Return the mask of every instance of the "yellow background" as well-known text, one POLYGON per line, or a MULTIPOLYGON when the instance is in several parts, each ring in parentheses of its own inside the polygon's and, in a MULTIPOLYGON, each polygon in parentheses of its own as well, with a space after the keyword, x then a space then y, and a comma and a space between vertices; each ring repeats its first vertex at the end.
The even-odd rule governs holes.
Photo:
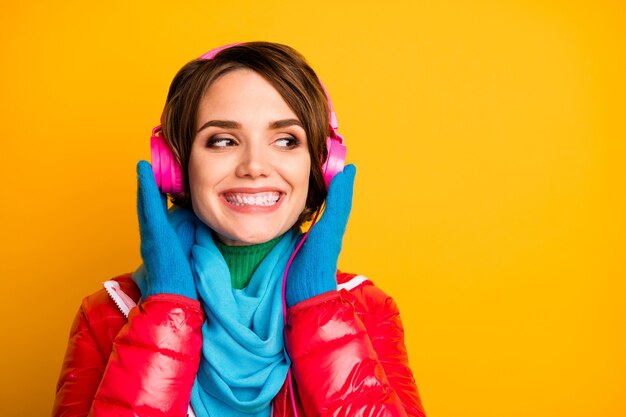
POLYGON ((148 156, 148 134, 158 120, 171 78, 185 62, 218 45, 240 40, 268 40, 289 44, 305 54, 330 90, 349 149, 349 160, 358 166, 356 197, 339 267, 368 276, 397 299, 404 321, 411 363, 428 415, 445 417, 558 416, 626 416, 625 234, 626 5, 621 1, 510 1, 354 2, 230 1, 215 2, 123 1, 101 2, 13 2, 0 11, 2 148, 0 166, 4 199, 1 210, 1 356, 0 416, 48 415, 71 321, 82 297, 98 289, 101 282, 139 264, 135 198, 135 162, 148 156))

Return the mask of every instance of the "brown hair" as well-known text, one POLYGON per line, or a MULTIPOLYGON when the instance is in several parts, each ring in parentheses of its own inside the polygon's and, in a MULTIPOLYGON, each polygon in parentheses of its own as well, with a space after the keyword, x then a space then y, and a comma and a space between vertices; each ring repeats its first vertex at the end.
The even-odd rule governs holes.
POLYGON ((191 198, 189 192, 188 166, 192 144, 195 136, 198 109, 200 102, 206 91, 218 78, 227 73, 239 69, 250 69, 261 75, 275 88, 302 123, 307 136, 307 142, 311 160, 311 171, 306 205, 296 224, 298 226, 311 219, 313 214, 321 207, 326 196, 326 189, 320 163, 327 158, 325 139, 330 133, 328 101, 321 83, 302 55, 289 46, 266 42, 251 42, 230 47, 221 51, 212 60, 198 59, 190 62, 181 68, 172 81, 161 122, 164 137, 182 168, 185 191, 181 194, 171 195, 172 203, 191 209, 191 198))

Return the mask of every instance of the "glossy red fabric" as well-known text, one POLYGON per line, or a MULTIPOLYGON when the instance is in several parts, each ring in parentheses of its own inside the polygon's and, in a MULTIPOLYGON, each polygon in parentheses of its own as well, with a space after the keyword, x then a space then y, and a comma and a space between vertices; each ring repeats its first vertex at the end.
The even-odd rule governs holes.
MULTIPOLYGON (((102 290, 84 299, 73 325, 57 388, 52 416, 185 416, 195 375, 198 369, 202 342, 201 329, 204 315, 198 302, 178 295, 162 294, 149 297, 138 307, 132 310, 127 321, 105 291, 102 290)), ((293 362, 292 367, 299 416, 425 416, 416 385, 408 365, 401 322, 395 302, 368 281, 353 289, 323 294, 289 308, 286 335, 287 348, 293 362)), ((273 417, 290 417, 294 415, 286 383, 273 401, 273 417)), ((116 278, 123 290, 136 301, 141 295, 128 274, 116 278)), ((337 277, 340 284, 351 279, 355 275, 339 273, 337 277)))

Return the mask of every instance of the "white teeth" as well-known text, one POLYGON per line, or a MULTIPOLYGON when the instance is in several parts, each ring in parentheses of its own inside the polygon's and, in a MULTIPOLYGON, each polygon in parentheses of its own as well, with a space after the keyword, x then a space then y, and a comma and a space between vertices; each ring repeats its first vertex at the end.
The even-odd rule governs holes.
POLYGON ((232 193, 224 194, 224 198, 231 204, 238 206, 250 205, 261 206, 273 206, 280 198, 280 192, 265 192, 263 193, 250 194, 236 193, 238 194, 232 193))

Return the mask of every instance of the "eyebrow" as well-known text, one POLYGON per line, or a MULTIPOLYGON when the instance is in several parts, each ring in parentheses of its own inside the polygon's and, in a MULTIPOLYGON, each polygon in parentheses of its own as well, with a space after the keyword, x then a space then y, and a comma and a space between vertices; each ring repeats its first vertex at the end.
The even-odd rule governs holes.
POLYGON ((270 123, 269 127, 272 129, 278 129, 291 126, 296 125, 304 129, 304 127, 301 122, 297 119, 283 119, 285 120, 280 120, 270 123))
MULTIPOLYGON (((235 121, 225 120, 210 120, 204 124, 198 129, 197 133, 198 133, 206 128, 213 126, 228 129, 241 129, 241 124, 235 121)), ((305 129, 301 122, 297 119, 283 119, 271 122, 268 127, 271 129, 278 129, 295 125, 305 129)))
POLYGON ((197 133, 198 133, 204 129, 212 126, 229 129, 237 129, 241 127, 241 124, 237 122, 233 121, 223 120, 210 120, 204 124, 198 129, 197 133))

